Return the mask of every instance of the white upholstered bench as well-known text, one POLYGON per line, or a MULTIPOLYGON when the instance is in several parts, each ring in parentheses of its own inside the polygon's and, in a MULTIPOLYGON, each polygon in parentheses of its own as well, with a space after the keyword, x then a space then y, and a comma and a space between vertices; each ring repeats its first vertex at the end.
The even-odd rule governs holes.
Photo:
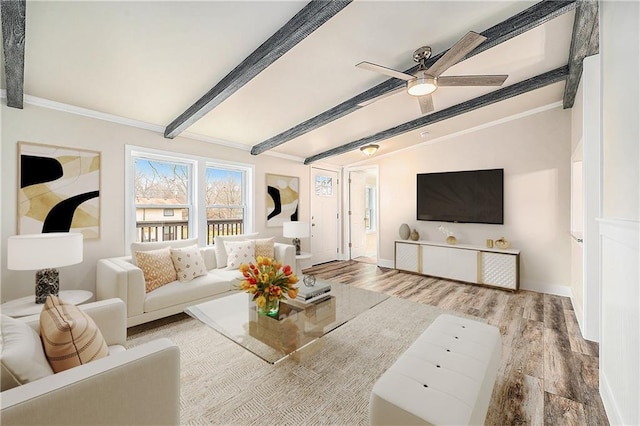
POLYGON ((499 329, 485 323, 449 315, 440 315, 378 380, 373 388, 370 400, 370 423, 374 425, 483 425, 485 419, 501 360, 502 344, 499 329))

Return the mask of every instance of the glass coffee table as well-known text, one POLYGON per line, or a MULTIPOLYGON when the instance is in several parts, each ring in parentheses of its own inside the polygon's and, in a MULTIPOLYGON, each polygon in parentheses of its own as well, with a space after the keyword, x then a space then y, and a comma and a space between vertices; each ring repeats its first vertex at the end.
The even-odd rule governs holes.
POLYGON ((387 295, 336 283, 331 283, 331 290, 326 299, 313 303, 306 304, 300 301, 288 299, 280 302, 279 319, 257 314, 255 304, 251 299, 251 295, 242 292, 189 307, 184 312, 206 324, 229 339, 268 362, 274 364, 305 347, 369 309, 387 299, 387 295))

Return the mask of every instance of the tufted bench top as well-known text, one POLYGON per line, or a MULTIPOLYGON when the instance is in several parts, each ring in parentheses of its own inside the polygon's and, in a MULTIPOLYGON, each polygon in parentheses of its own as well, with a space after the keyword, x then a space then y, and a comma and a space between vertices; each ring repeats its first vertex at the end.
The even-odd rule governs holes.
POLYGON ((370 424, 476 425, 484 423, 497 373, 500 366, 502 346, 500 333, 497 327, 469 319, 444 314, 439 316, 377 381, 372 391, 370 403, 370 424))

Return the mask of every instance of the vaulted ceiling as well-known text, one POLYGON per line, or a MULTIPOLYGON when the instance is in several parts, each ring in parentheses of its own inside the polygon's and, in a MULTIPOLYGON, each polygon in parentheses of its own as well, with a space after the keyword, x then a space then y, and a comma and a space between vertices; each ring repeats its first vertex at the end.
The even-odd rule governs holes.
MULTIPOLYGON (((380 145, 379 155, 562 101, 572 59, 584 48, 572 41, 576 11, 575 2, 487 1, 360 1, 346 2, 248 1, 175 2, 167 1, 123 2, 27 2, 24 94, 164 127, 170 137, 183 131, 169 125, 213 88, 224 94, 183 130, 211 142, 214 157, 217 142, 258 153, 268 151, 310 162, 317 160, 336 165, 355 164, 364 158, 357 148, 371 139, 380 145), (469 31, 484 33, 489 38, 466 58, 445 71, 443 75, 508 74, 504 87, 441 87, 433 94, 435 112, 422 116, 416 100, 403 91, 361 108, 356 103, 402 82, 354 66, 365 60, 403 71, 413 68, 412 51, 421 46, 430 45, 435 56, 451 47, 469 31)), ((593 32, 593 22, 587 28, 581 39, 588 41, 593 32)), ((3 54, 2 85, 6 87, 3 54)))

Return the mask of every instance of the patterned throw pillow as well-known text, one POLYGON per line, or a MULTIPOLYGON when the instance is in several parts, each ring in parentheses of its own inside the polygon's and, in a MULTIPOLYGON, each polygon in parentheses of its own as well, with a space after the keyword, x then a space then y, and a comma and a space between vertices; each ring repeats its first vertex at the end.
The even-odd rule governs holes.
POLYGON ((263 239, 255 239, 255 257, 261 256, 265 257, 274 258, 274 238, 267 238, 263 239))
POLYGON ((176 271, 171 256, 171 252, 169 246, 162 249, 138 252, 134 252, 137 260, 138 266, 143 272, 145 283, 147 293, 177 279, 176 271))
POLYGON ((189 247, 175 249, 171 249, 171 256, 178 278, 182 282, 188 282, 199 276, 206 275, 208 272, 206 268, 204 260, 197 245, 194 245, 189 247))
POLYGON ((100 331, 93 320, 84 312, 76 306, 64 303, 57 296, 49 295, 46 301, 40 316, 40 332, 46 356, 52 369, 56 373, 108 356, 109 352, 107 345, 100 331))
POLYGON ((240 265, 244 263, 248 264, 251 262, 255 263, 255 241, 251 240, 245 241, 225 241, 224 243, 227 253, 227 270, 232 270, 239 269, 240 265))

